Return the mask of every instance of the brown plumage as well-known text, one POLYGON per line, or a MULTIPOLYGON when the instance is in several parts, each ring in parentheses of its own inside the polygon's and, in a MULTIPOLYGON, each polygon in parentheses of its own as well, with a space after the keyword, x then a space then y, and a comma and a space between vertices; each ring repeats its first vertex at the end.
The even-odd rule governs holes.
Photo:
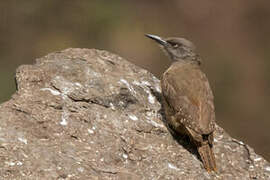
POLYGON ((188 135, 196 146, 199 154, 206 170, 209 171, 216 171, 216 166, 215 159, 212 148, 213 146, 213 133, 215 129, 215 116, 213 100, 213 96, 207 77, 200 69, 200 58, 195 52, 195 47, 191 42, 183 38, 173 38, 161 39, 160 37, 153 35, 145 35, 148 37, 158 42, 173 61, 172 65, 168 69, 163 75, 161 81, 161 85, 163 98, 162 102, 165 110, 166 119, 169 125, 178 133, 188 135))

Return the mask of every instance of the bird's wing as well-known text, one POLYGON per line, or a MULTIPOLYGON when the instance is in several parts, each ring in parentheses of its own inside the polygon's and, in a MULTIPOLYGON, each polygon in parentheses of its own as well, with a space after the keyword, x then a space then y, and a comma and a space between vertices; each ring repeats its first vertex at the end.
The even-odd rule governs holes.
POLYGON ((214 131, 215 114, 214 112, 213 97, 211 89, 207 79, 205 75, 197 66, 187 65, 178 65, 173 64, 164 74, 161 81, 162 92, 165 99, 168 104, 175 112, 179 117, 179 121, 187 127, 200 134, 209 134, 214 131))

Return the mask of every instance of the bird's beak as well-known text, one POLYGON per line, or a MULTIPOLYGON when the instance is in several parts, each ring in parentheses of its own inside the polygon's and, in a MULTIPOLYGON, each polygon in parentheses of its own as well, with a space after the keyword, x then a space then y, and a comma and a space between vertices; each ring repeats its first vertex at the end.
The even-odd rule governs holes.
POLYGON ((167 42, 160 37, 155 35, 147 34, 145 34, 145 36, 151 39, 164 46, 168 44, 167 42))

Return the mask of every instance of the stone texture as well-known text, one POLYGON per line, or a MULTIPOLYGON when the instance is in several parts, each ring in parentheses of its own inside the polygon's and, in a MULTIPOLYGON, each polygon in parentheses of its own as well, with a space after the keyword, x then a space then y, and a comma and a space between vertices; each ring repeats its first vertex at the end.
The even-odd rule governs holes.
POLYGON ((256 154, 252 148, 238 140, 231 138, 222 128, 218 127, 215 133, 214 150, 217 162, 218 173, 207 173, 203 167, 188 139, 181 137, 172 136, 166 127, 160 103, 160 91, 159 80, 150 73, 132 64, 120 57, 105 51, 82 49, 69 49, 51 54, 37 60, 35 65, 23 65, 18 68, 16 74, 17 91, 9 101, 0 105, 0 179, 125 179, 129 180, 136 179, 261 179, 270 179, 270 164, 260 156, 256 154))

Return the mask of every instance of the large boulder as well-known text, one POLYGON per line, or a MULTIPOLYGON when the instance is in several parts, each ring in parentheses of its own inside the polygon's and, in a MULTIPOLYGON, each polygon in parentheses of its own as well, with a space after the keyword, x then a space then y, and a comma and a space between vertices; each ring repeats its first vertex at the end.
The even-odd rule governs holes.
POLYGON ((221 128, 217 126, 214 142, 214 151, 218 168, 218 173, 207 173, 193 148, 187 138, 174 136, 167 129, 160 102, 161 92, 158 79, 150 73, 114 54, 104 51, 89 49, 69 49, 51 54, 37 60, 35 65, 23 65, 18 68, 16 74, 17 91, 9 101, 0 105, 0 179, 131 179, 251 179, 270 179, 270 164, 260 156, 254 153, 254 150, 242 142, 232 138, 221 128))

